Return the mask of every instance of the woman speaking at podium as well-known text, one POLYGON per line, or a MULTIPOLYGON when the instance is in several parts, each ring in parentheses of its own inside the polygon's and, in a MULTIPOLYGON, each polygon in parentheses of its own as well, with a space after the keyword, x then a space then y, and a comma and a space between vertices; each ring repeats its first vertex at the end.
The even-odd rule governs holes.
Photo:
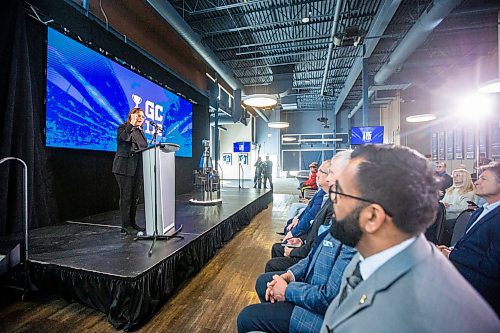
POLYGON ((147 147, 147 141, 143 132, 142 125, 145 119, 144 111, 136 107, 131 109, 127 117, 127 121, 119 126, 117 130, 117 150, 114 158, 112 170, 119 186, 120 194, 119 206, 122 225, 121 234, 133 234, 137 231, 144 231, 144 229, 135 223, 135 218, 142 182, 143 175, 141 154, 136 152, 147 147))

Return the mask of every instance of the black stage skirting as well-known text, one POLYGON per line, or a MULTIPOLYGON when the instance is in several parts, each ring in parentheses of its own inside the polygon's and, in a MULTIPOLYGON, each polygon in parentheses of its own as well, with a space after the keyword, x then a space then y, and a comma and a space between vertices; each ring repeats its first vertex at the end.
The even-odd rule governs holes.
MULTIPOLYGON (((69 223, 64 225, 37 229, 30 232, 30 253, 29 268, 32 281, 41 290, 59 294, 69 300, 74 300, 107 314, 108 321, 117 329, 129 331, 137 329, 151 318, 183 282, 192 277, 200 270, 223 244, 231 239, 235 233, 250 223, 251 219, 268 205, 272 200, 272 191, 249 189, 223 189, 222 194, 223 202, 222 206, 193 206, 188 203, 190 196, 179 196, 176 201, 176 226, 183 225, 181 235, 185 238, 157 242, 152 255, 147 256, 152 241, 134 241, 132 236, 120 236, 118 227, 119 219, 118 211, 90 217, 79 221, 93 224, 88 225, 69 223)), ((138 213, 138 225, 144 222, 143 211, 138 213)))

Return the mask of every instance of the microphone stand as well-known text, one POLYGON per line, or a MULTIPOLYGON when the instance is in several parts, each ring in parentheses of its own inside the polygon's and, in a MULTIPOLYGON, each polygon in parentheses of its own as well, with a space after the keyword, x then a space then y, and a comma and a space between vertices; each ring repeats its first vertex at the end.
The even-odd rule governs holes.
POLYGON ((157 200, 158 202, 157 193, 157 150, 160 145, 157 141, 157 134, 164 131, 156 124, 152 123, 152 125, 154 128, 153 136, 149 144, 154 144, 154 162, 153 166, 154 182, 154 223, 155 227, 154 230, 153 235, 139 235, 133 240, 152 240, 151 246, 148 252, 148 256, 152 256, 154 246, 155 246, 157 240, 169 240, 175 238, 180 239, 184 239, 184 237, 178 234, 182 229, 183 225, 180 226, 178 230, 177 228, 172 235, 159 235, 158 228, 158 215, 157 213, 158 209, 157 200))

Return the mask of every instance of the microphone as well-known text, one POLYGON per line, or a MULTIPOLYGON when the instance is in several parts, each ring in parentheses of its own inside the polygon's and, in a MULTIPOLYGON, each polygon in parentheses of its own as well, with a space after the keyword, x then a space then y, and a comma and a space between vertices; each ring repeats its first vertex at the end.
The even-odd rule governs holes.
POLYGON ((158 124, 157 124, 153 121, 151 119, 150 124, 156 131, 163 132, 162 127, 158 124))

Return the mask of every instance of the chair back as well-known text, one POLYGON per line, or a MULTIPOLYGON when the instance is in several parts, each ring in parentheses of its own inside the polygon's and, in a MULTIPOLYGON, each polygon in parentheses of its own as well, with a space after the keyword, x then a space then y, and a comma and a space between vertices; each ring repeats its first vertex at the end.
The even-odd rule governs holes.
POLYGON ((454 227, 450 244, 453 246, 462 238, 465 233, 468 222, 473 212, 473 210, 465 210, 457 217, 456 222, 454 227))
POLYGON ((443 203, 439 202, 439 206, 437 212, 435 222, 426 229, 425 235, 427 239, 435 244, 441 244, 442 238, 443 237, 446 218, 446 214, 445 207, 443 203))

